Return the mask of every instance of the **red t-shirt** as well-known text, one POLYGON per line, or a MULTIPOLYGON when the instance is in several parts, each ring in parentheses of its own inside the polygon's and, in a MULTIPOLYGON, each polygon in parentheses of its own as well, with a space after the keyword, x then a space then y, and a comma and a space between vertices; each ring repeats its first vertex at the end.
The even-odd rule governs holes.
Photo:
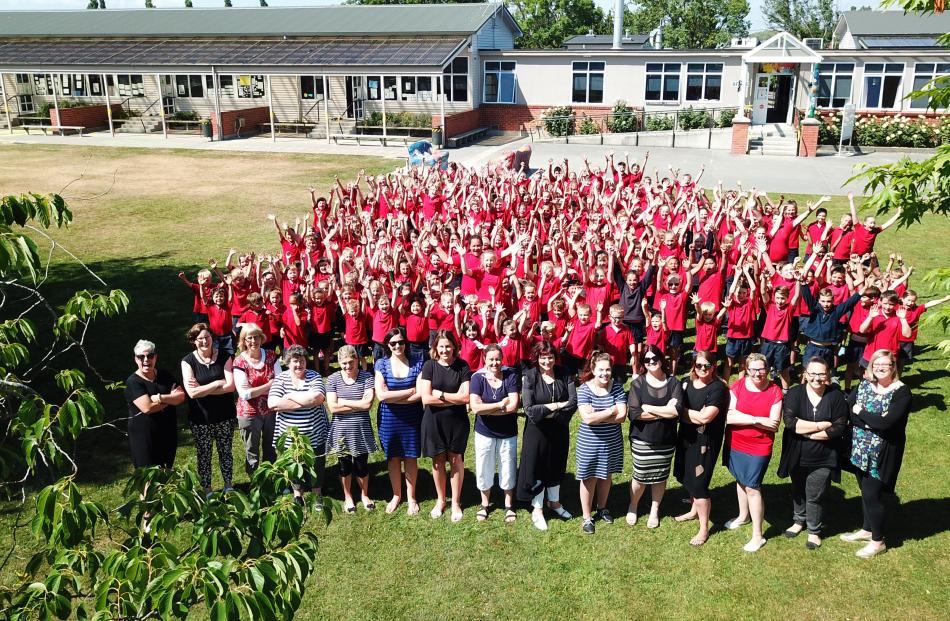
POLYGON ((208 285, 200 285, 196 283, 193 283, 189 285, 193 293, 194 298, 193 305, 193 313, 206 313, 206 307, 205 300, 210 300, 212 288, 208 285))
POLYGON ((635 342, 631 330, 622 324, 616 330, 612 324, 608 324, 602 329, 601 336, 601 343, 604 351, 610 355, 612 365, 625 365, 629 363, 630 359, 630 347, 635 342))
POLYGON ((721 321, 715 320, 707 322, 697 318, 695 323, 696 335, 696 339, 694 349, 696 351, 705 351, 716 352, 718 349, 718 337, 721 321))
POLYGON ((763 339, 774 341, 788 341, 790 338, 790 328, 794 310, 791 305, 787 305, 780 310, 774 302, 770 302, 766 308, 766 318, 761 335, 763 339))
POLYGON ((844 231, 842 228, 834 228, 831 234, 830 241, 830 245, 834 247, 832 255, 834 259, 845 260, 849 259, 852 250, 853 230, 844 231))
POLYGON ((403 317, 403 324, 406 329, 407 339, 411 342, 418 344, 428 344, 430 328, 429 327, 429 321, 425 316, 410 314, 403 317))
POLYGON ((245 311, 238 319, 238 324, 255 324, 267 335, 271 334, 269 314, 266 308, 262 308, 258 311, 250 310, 245 311))
POLYGON ((926 310, 926 306, 922 304, 916 304, 913 308, 905 307, 906 313, 906 319, 913 332, 910 337, 904 337, 899 334, 898 339, 899 342, 915 342, 916 340, 919 326, 919 320, 921 316, 926 310))
POLYGON ((209 304, 206 309, 208 315, 210 332, 217 336, 222 336, 231 333, 233 326, 233 320, 229 306, 222 307, 215 304, 209 304))
POLYGON ((502 351, 502 363, 504 366, 513 367, 519 364, 526 358, 527 348, 527 344, 523 335, 517 333, 513 335, 504 337, 499 343, 502 351))
POLYGON ((869 361, 871 356, 876 350, 885 349, 896 354, 899 346, 899 337, 901 333, 902 327, 900 319, 896 316, 886 317, 879 315, 874 318, 868 331, 869 340, 863 352, 863 358, 869 361))
POLYGON ((328 301, 325 300, 321 305, 312 304, 310 309, 311 317, 311 325, 314 332, 318 334, 325 334, 331 332, 336 307, 328 301))
POLYGON ((859 303, 854 306, 848 322, 848 328, 851 333, 864 336, 865 334, 860 331, 860 327, 869 314, 870 307, 865 307, 859 303))
POLYGON ((367 326, 367 313, 359 312, 354 316, 349 313, 344 314, 345 327, 344 332, 344 343, 351 345, 357 345, 366 344, 370 341, 367 326))
POLYGON ((684 291, 675 294, 665 291, 656 297, 654 307, 659 310, 662 301, 666 301, 665 315, 667 327, 671 331, 684 331, 686 328, 686 305, 688 298, 688 294, 684 291))
POLYGON ((744 303, 740 303, 734 299, 729 309, 727 327, 727 338, 752 338, 756 311, 756 306, 750 296, 744 303))
POLYGON ((721 306, 724 282, 722 273, 717 267, 711 271, 707 272, 700 272, 699 277, 699 285, 697 293, 701 302, 712 302, 716 307, 717 313, 721 306))
POLYGON ((377 343, 382 343, 385 339, 388 332, 399 325, 399 313, 394 309, 384 312, 377 308, 370 309, 368 313, 372 319, 372 325, 371 340, 377 343))
POLYGON ((880 228, 876 227, 868 229, 861 223, 857 223, 854 227, 852 239, 851 252, 854 254, 861 255, 872 252, 876 237, 881 232, 880 228))
POLYGON ((285 349, 291 345, 296 344, 306 347, 308 344, 309 322, 309 315, 306 310, 302 310, 299 316, 299 324, 295 323, 294 313, 294 309, 289 307, 284 312, 281 320, 281 324, 283 328, 283 336, 285 349))
MULTIPOLYGON (((782 402, 783 395, 780 386, 772 382, 764 391, 749 390, 746 384, 748 378, 741 378, 732 385, 731 392, 737 398, 735 410, 756 417, 769 418, 771 409, 774 404, 782 402)), ((771 456, 775 433, 750 425, 728 425, 726 441, 732 450, 736 450, 753 456, 771 456)))
POLYGON ((429 312, 429 330, 450 330, 454 331, 454 313, 445 310, 441 305, 437 305, 429 312))
POLYGON ((666 352, 668 336, 668 332, 665 328, 655 329, 649 324, 646 329, 645 341, 647 345, 654 345, 659 348, 661 352, 666 352))
POLYGON ((482 366, 482 361, 483 357, 481 348, 479 348, 475 341, 464 336, 464 335, 459 338, 460 349, 458 357, 467 363, 470 369, 480 369, 482 366))
POLYGON ((571 355, 581 359, 586 360, 590 355, 592 351, 597 327, 592 321, 585 324, 581 324, 575 320, 573 329, 569 335, 566 347, 566 352, 571 355))

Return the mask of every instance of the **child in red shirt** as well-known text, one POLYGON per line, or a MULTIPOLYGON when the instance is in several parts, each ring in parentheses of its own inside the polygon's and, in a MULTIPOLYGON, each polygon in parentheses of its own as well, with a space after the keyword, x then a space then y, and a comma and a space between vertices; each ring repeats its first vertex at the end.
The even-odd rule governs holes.
POLYGON ((800 293, 799 283, 795 283, 795 289, 790 300, 790 288, 782 285, 775 288, 774 295, 770 293, 770 289, 763 273, 763 281, 761 285, 761 297, 765 308, 766 316, 761 335, 762 341, 760 351, 766 358, 771 368, 779 374, 783 390, 787 390, 790 385, 790 344, 792 320, 800 293))
POLYGON ((391 301, 384 293, 376 297, 376 307, 372 305, 372 297, 368 298, 371 303, 367 314, 371 321, 371 333, 370 337, 373 343, 373 357, 374 365, 380 358, 387 357, 387 350, 383 344, 386 334, 399 325, 399 313, 392 305, 391 301))
POLYGON ((576 374, 583 369, 592 352, 599 318, 598 311, 598 321, 593 321, 591 315, 591 307, 586 304, 578 304, 574 321, 568 326, 563 339, 565 345, 563 359, 564 364, 572 374, 576 374))
POLYGON ((310 321, 310 335, 309 342, 315 359, 319 361, 321 373, 326 376, 329 371, 333 324, 336 306, 331 299, 330 289, 318 284, 311 292, 310 321))
POLYGON ((614 303, 609 310, 609 321, 602 329, 600 333, 600 344, 603 350, 611 356, 612 372, 613 377, 622 384, 626 383, 631 367, 631 359, 635 354, 636 344, 632 332, 623 322, 624 311, 622 306, 614 303))
POLYGON ((369 331, 367 327, 367 315, 363 310, 361 300, 357 299, 348 299, 345 303, 341 300, 341 307, 344 312, 344 343, 353 346, 356 350, 361 368, 366 371, 367 366, 365 358, 368 353, 369 345, 369 331))
POLYGON ((285 348, 295 344, 307 347, 309 338, 309 316, 301 293, 292 293, 289 297, 289 303, 281 319, 281 335, 283 339, 285 348))
POLYGON ((212 289, 211 284, 212 272, 207 269, 202 269, 196 274, 197 282, 193 283, 189 281, 184 272, 179 272, 178 278, 191 289, 194 297, 193 304, 194 323, 208 323, 208 316, 206 308, 210 303, 212 289))
POLYGON ((225 352, 230 356, 234 354, 233 319, 230 309, 229 298, 229 287, 222 285, 213 291, 211 299, 213 303, 207 306, 208 322, 210 330, 214 336, 219 350, 225 352))
MULTIPOLYGON (((661 303, 659 312, 654 313, 650 313, 646 300, 643 300, 643 307, 644 315, 648 318, 647 323, 645 339, 645 346, 648 347, 652 345, 657 347, 665 354, 667 348, 668 338, 668 331, 665 316, 666 301, 661 303)), ((641 363, 637 369, 637 373, 642 373, 644 370, 641 363)))
POLYGON ((403 314, 400 322, 406 329, 406 335, 409 342, 409 353, 414 356, 422 356, 424 360, 429 358, 429 339, 430 331, 428 315, 434 302, 430 300, 428 305, 418 296, 409 298, 408 303, 403 305, 403 314))
POLYGON ((902 369, 905 364, 913 362, 914 346, 917 336, 920 316, 929 309, 940 304, 950 301, 950 295, 930 301, 923 305, 917 305, 918 294, 914 290, 908 289, 902 298, 902 302, 906 320, 912 331, 910 336, 906 337, 901 334, 898 339, 900 349, 899 356, 899 362, 902 369))

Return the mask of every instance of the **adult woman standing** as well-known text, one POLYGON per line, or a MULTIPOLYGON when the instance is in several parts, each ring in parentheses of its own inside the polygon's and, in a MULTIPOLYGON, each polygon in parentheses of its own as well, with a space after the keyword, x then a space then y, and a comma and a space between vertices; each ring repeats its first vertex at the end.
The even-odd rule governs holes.
POLYGON ((676 521, 699 520, 699 530, 689 543, 694 546, 701 546, 707 541, 709 533, 709 519, 711 508, 709 487, 722 446, 726 423, 726 414, 730 401, 728 386, 717 376, 715 355, 707 351, 697 351, 690 377, 684 383, 684 409, 681 416, 674 467, 674 475, 687 491, 692 501, 691 509, 686 513, 676 517, 676 521))
POLYGON ((129 413, 128 432, 133 465, 137 468, 156 466, 171 468, 174 462, 177 445, 177 433, 176 406, 185 400, 186 394, 183 388, 177 385, 174 376, 164 369, 157 369, 157 356, 155 344, 147 340, 139 340, 133 348, 136 371, 127 378, 124 393, 129 413))
POLYGON ((522 397, 526 421, 522 438, 521 459, 518 475, 518 499, 532 504, 532 523, 538 530, 547 530, 543 509, 546 494, 548 507, 564 520, 574 517, 559 502, 560 485, 565 474, 570 443, 570 421, 577 408, 577 396, 574 382, 567 369, 556 364, 556 349, 547 340, 536 344, 533 350, 533 367, 527 370, 522 380, 522 397))
POLYGON ((207 496, 211 493, 213 443, 217 446, 219 464, 226 492, 231 490, 233 470, 232 442, 236 415, 235 403, 231 394, 234 390, 232 359, 222 351, 215 347, 215 338, 207 324, 197 323, 186 334, 186 338, 196 349, 182 358, 181 367, 183 385, 188 396, 189 418, 197 452, 199 478, 207 496))
POLYGON ((781 421, 782 389, 769 379, 769 365, 764 355, 754 352, 746 358, 745 375, 732 385, 727 422, 725 461, 729 470, 735 478, 740 515, 724 524, 730 531, 748 523, 751 516, 752 536, 743 549, 748 552, 756 552, 767 542, 762 532, 764 516, 764 505, 760 489, 771 455, 775 434, 781 421))
POLYGON ((451 464, 452 521, 457 522, 462 519, 461 494, 464 472, 464 455, 469 433, 469 424, 466 409, 468 403, 471 372, 467 364, 457 358, 458 346, 453 334, 447 330, 438 330, 433 335, 433 345, 430 351, 431 359, 425 362, 417 382, 417 392, 421 394, 424 412, 421 428, 423 455, 433 459, 433 475, 437 496, 436 504, 430 514, 433 519, 440 518, 445 509, 447 480, 446 461, 451 464))
POLYGON ((266 337, 264 333, 256 324, 244 324, 240 333, 237 351, 233 364, 233 375, 238 397, 236 402, 238 424, 245 449, 245 468, 249 477, 262 461, 271 461, 275 460, 274 441, 275 412, 267 406, 267 397, 274 379, 281 371, 276 354, 272 351, 262 349, 266 337))
POLYGON ((369 414, 374 398, 373 375, 368 371, 362 370, 356 348, 345 344, 338 350, 337 357, 340 369, 328 378, 326 390, 326 403, 332 415, 328 437, 329 452, 338 454, 341 482, 344 494, 344 508, 347 513, 355 513, 356 509, 351 490, 352 474, 356 475, 361 494, 361 502, 366 510, 372 510, 376 507, 369 495, 369 480, 368 455, 378 450, 369 414))
POLYGON ((375 364, 375 393, 380 402, 378 410, 378 432, 385 453, 393 495, 386 508, 387 513, 395 512, 401 502, 401 481, 403 468, 405 473, 408 516, 418 514, 419 506, 416 498, 417 460, 420 454, 420 431, 422 416, 421 396, 416 390, 416 381, 421 371, 424 360, 422 355, 412 356, 408 355, 408 341, 404 328, 394 328, 387 333, 382 345, 389 354, 375 364))
POLYGON ((504 492, 506 513, 505 521, 511 523, 517 518, 514 509, 514 490, 517 479, 517 437, 518 427, 517 414, 519 403, 518 376, 512 369, 502 369, 502 348, 496 344, 489 344, 483 352, 484 367, 472 375, 470 390, 470 407, 475 417, 475 434, 474 443, 476 462, 476 483, 481 495, 481 506, 476 515, 478 522, 488 519, 490 496, 497 464, 500 486, 504 492))
POLYGON ((628 524, 633 525, 637 522, 637 508, 643 493, 648 486, 651 492, 651 507, 647 527, 656 528, 659 524, 659 507, 666 489, 676 445, 676 425, 683 408, 683 390, 676 378, 668 374, 667 362, 661 350, 655 345, 649 345, 645 351, 641 360, 646 370, 645 375, 639 375, 632 380, 627 405, 630 422, 629 440, 633 462, 633 477, 631 483, 630 504, 626 518, 628 524))
POLYGON ((597 352, 591 357, 586 370, 581 377, 582 383, 577 391, 578 410, 582 419, 577 435, 576 456, 576 479, 580 481, 580 495, 583 517, 582 530, 588 534, 595 534, 594 519, 600 519, 609 524, 613 522, 613 518, 607 509, 606 504, 612 482, 612 474, 621 472, 623 467, 623 445, 621 424, 626 417, 626 398, 621 386, 613 380, 610 354, 597 352), (596 512, 592 511, 596 502, 596 512))
POLYGON ((816 549, 821 546, 822 510, 821 499, 828 490, 832 478, 840 476, 840 439, 848 424, 849 408, 845 394, 835 385, 831 385, 829 364, 822 358, 814 357, 806 362, 802 383, 791 388, 785 396, 783 408, 784 429, 782 450, 778 471, 780 477, 791 477, 793 504, 793 525, 785 531, 786 537, 794 537, 807 527, 808 533, 806 544, 807 549, 816 549))
POLYGON ((906 441, 905 431, 911 402, 911 390, 899 380, 896 356, 888 350, 878 350, 871 355, 865 377, 850 397, 853 432, 850 464, 855 471, 861 492, 864 523, 860 530, 840 536, 846 542, 864 541, 869 542, 855 554, 863 558, 870 558, 886 550, 883 535, 885 517, 882 496, 885 491, 893 492, 901 465, 906 441))
POLYGON ((317 495, 321 493, 325 467, 326 440, 328 427, 327 418, 323 406, 325 399, 325 389, 322 377, 314 370, 307 369, 307 351, 302 345, 291 345, 284 350, 281 360, 286 369, 274 378, 268 396, 267 405, 276 412, 274 438, 275 448, 281 435, 293 428, 308 439, 316 457, 314 467, 316 479, 300 481, 292 483, 295 500, 298 504, 303 504, 303 492, 310 487, 317 495))

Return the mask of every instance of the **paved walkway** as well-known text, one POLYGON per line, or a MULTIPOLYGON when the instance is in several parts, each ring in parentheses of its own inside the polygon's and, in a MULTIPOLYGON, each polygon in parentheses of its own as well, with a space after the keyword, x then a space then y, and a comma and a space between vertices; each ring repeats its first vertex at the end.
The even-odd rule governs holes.
MULTIPOLYGON (((710 185, 721 179, 728 187, 740 180, 745 188, 754 187, 776 192, 841 195, 853 190, 858 195, 863 194, 863 186, 855 183, 844 185, 859 164, 877 165, 893 162, 905 156, 923 160, 927 154, 875 153, 845 157, 824 154, 816 158, 795 158, 771 156, 735 156, 723 151, 681 148, 662 148, 620 147, 551 143, 532 143, 526 138, 500 146, 471 146, 451 151, 451 160, 471 166, 481 166, 508 150, 529 143, 533 146, 532 166, 545 166, 549 158, 559 161, 568 158, 571 169, 579 171, 585 154, 594 166, 602 166, 605 154, 613 150, 617 159, 622 159, 625 152, 629 152, 631 161, 641 163, 646 152, 650 152, 648 171, 659 169, 662 176, 670 166, 695 174, 704 165, 703 185, 710 185)), ((0 144, 60 144, 113 147, 199 149, 233 152, 258 152, 369 155, 404 161, 406 154, 403 145, 390 147, 343 145, 327 145, 324 140, 297 138, 279 138, 273 143, 268 135, 218 142, 191 135, 174 135, 165 140, 161 135, 121 134, 113 138, 106 132, 98 132, 81 137, 10 134, 0 131, 0 144)))

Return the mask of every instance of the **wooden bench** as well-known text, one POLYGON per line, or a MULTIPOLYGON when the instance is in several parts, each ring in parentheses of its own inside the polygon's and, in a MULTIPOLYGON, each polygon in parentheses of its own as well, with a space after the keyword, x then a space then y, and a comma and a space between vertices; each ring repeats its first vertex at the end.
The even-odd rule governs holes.
POLYGON ((363 142, 367 141, 376 143, 382 146, 388 146, 390 143, 401 144, 406 148, 411 143, 418 141, 418 139, 406 136, 389 136, 361 134, 333 134, 331 136, 335 144, 340 144, 340 141, 348 142, 346 141, 356 142, 357 145, 361 146, 363 142))
POLYGON ((458 148, 467 144, 476 142, 486 136, 490 129, 489 127, 479 127, 454 136, 447 140, 447 146, 450 148, 458 148))
POLYGON ((23 125, 21 126, 28 135, 31 134, 31 130, 41 130, 45 135, 49 135, 52 131, 54 134, 58 131, 62 134, 66 131, 75 131, 82 137, 84 134, 85 126, 51 125, 23 125))
MULTIPOLYGON (((308 135, 319 126, 314 123, 302 123, 280 122, 275 122, 273 125, 275 133, 281 133, 285 130, 292 129, 294 134, 301 134, 308 135)), ((261 123, 262 132, 270 133, 272 123, 261 123)))

